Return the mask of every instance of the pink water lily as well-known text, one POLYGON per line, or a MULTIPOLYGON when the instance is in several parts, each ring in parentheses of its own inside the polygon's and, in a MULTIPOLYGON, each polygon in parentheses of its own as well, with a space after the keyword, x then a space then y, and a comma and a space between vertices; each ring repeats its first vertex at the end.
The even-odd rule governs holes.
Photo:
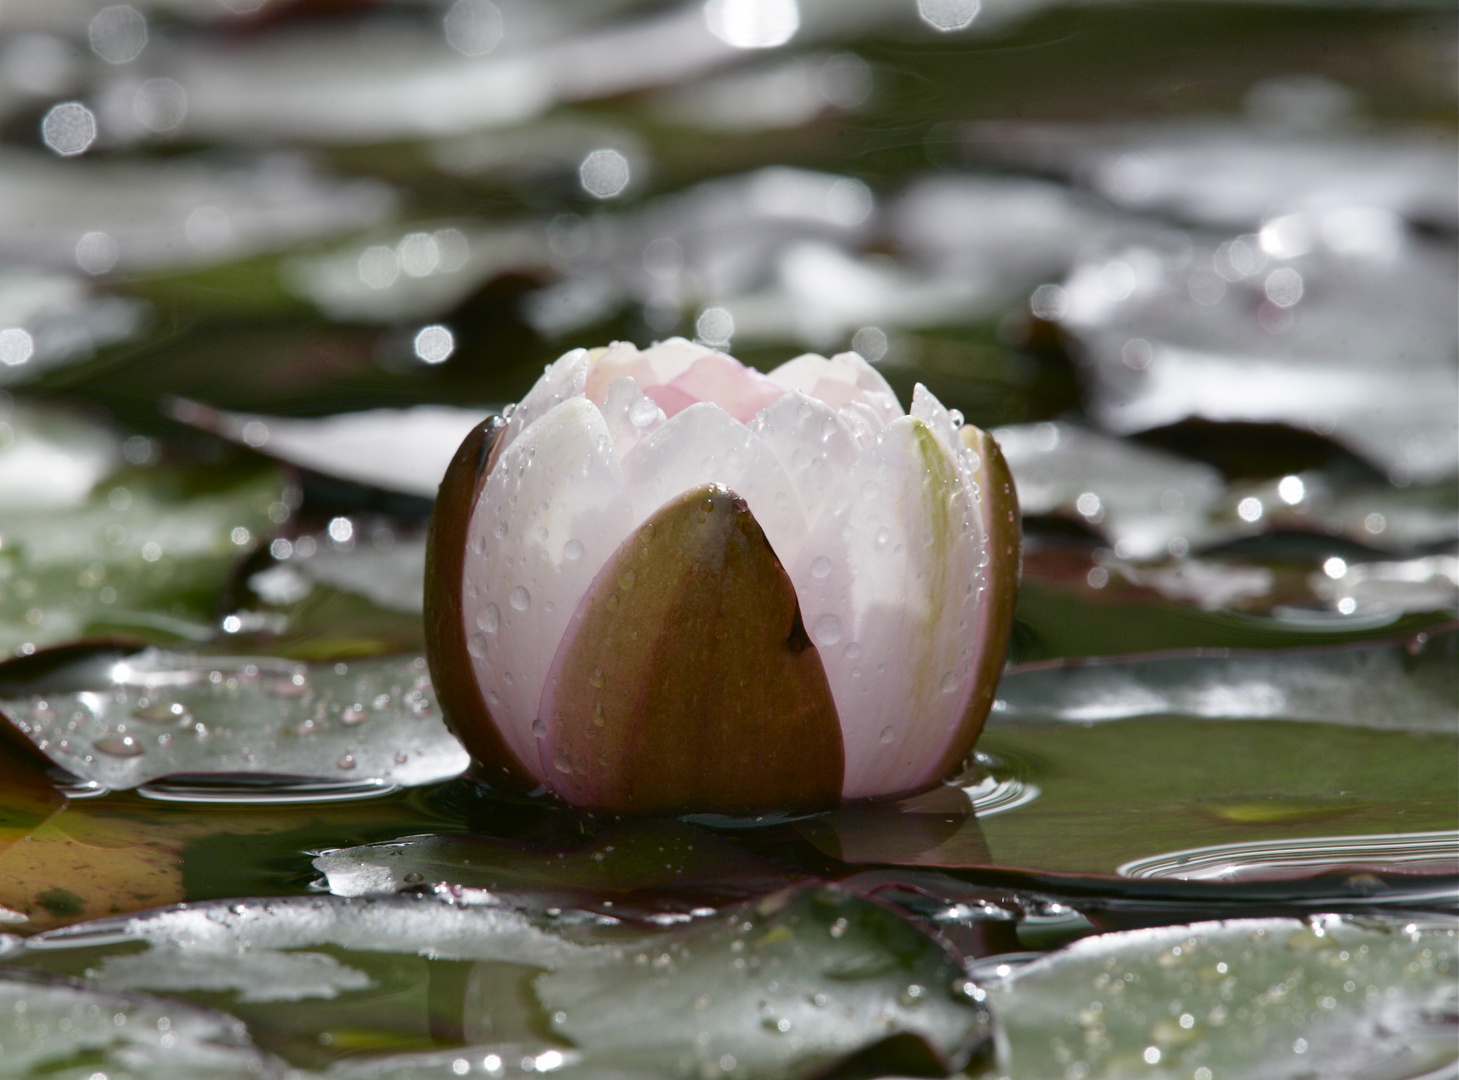
POLYGON ((621 813, 764 812, 909 793, 935 785, 967 756, 988 712, 1007 644, 1018 570, 1018 520, 1012 482, 995 443, 918 385, 906 414, 882 376, 856 354, 798 357, 764 376, 721 353, 676 338, 641 352, 630 344, 570 352, 550 366, 522 402, 466 439, 443 483, 432 527, 427 586, 427 630, 432 674, 449 719, 488 781, 518 788, 545 787, 576 806, 621 813))

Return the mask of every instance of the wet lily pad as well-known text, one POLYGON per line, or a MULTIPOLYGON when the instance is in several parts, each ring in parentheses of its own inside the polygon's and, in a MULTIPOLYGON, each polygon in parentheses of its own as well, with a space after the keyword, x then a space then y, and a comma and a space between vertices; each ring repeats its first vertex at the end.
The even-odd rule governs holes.
POLYGON ((265 658, 209 658, 146 650, 117 659, 75 688, 0 700, 0 712, 56 764, 77 776, 114 790, 143 786, 157 797, 211 801, 230 798, 306 801, 347 790, 356 794, 388 791, 393 784, 416 785, 451 778, 466 768, 468 757, 440 718, 422 657, 387 658, 313 665, 265 658), (324 782, 299 785, 307 777, 324 782))
POLYGON ((89 987, 78 981, 46 977, 30 972, 7 970, 0 974, 0 1046, 5 1047, 0 1076, 20 1078, 42 1075, 85 1075, 146 1076, 152 1080, 186 1080, 203 1075, 220 1080, 257 1080, 284 1076, 285 1064, 253 1046, 243 1023, 224 1013, 147 994, 110 992, 89 987))
MULTIPOLYGON (((797 824, 800 833, 827 853, 846 861, 954 867, 1016 867, 1041 875, 1143 878, 1142 895, 1179 895, 1195 882, 1237 894, 1253 883, 1283 881, 1289 897, 1346 895, 1363 902, 1449 894, 1459 876, 1459 838, 1454 812, 1459 786, 1451 766, 1459 747, 1452 632, 1422 643, 1192 658, 1168 657, 1105 663, 1030 666, 1008 674, 979 748, 983 763, 939 796, 963 798, 934 818, 897 806, 856 818, 844 812, 797 824)), ((1118 894, 1123 887, 1110 881, 1101 887, 1118 894)))
POLYGON ((552 1017, 553 1029, 603 1063, 682 1075, 712 1068, 753 1077, 813 1076, 838 1059, 897 1035, 912 1035, 922 1042, 930 1060, 956 1069, 986 1037, 987 1015, 979 1006, 956 958, 887 909, 834 889, 814 888, 780 894, 626 951, 620 962, 581 972, 552 972, 536 980, 536 993, 552 1017), (628 1016, 652 1017, 651 1022, 624 1022, 628 1016))
POLYGON ((805 876, 761 859, 712 832, 681 822, 648 822, 604 830, 582 845, 568 850, 543 850, 477 835, 421 836, 323 853, 313 860, 334 895, 355 896, 428 888, 445 897, 510 896, 515 904, 583 908, 671 923, 782 887, 805 876))
MULTIPOLYGON (((639 1075, 678 1076, 701 1065, 747 1076, 813 1076, 837 1061, 884 1043, 887 1060, 911 1069, 959 1067, 985 1042, 989 1019, 954 955, 889 909, 839 890, 819 887, 779 893, 679 929, 627 936, 600 929, 588 935, 494 904, 448 904, 423 896, 356 899, 295 897, 182 905, 138 916, 84 924, 31 938, 9 962, 85 979, 88 990, 113 993, 150 989, 226 1005, 272 1042, 287 1037, 281 1029, 346 1033, 351 1023, 378 1014, 381 1001, 430 972, 430 1009, 395 1018, 396 1042, 413 1029, 433 1042, 453 1031, 475 1061, 536 1041, 561 1048, 548 1068, 577 1063, 639 1075), (287 1022, 267 1004, 296 1002, 287 1022)), ((341 1066, 348 1075, 370 1075, 367 1061, 341 1066)), ((379 1064, 401 1069, 410 1059, 399 1055, 379 1064)), ((440 1065, 439 1049, 420 1062, 426 1069, 440 1065)))
POLYGON ((380 409, 313 419, 282 418, 219 411, 191 402, 177 402, 171 408, 177 418, 297 466, 354 483, 433 499, 450 459, 466 434, 488 416, 485 411, 438 406, 420 406, 409 409, 380 409))
POLYGON ((1308 920, 1246 919, 1134 931, 1085 939, 987 984, 988 997, 1001 1019, 998 1071, 1012 1080, 1055 1077, 1106 1078, 1141 1076, 1155 1080, 1244 1076, 1294 1080, 1316 1076, 1404 1078, 1447 1074, 1457 1060, 1455 1014, 1458 931, 1452 921, 1361 920, 1327 916, 1308 920))
POLYGON ((285 513, 282 479, 271 470, 221 474, 200 489, 176 470, 162 466, 103 472, 105 457, 75 451, 65 425, 54 429, 65 438, 66 462, 50 499, 65 498, 66 506, 26 504, 25 492, 0 524, 0 652, 27 651, 86 635, 123 633, 155 640, 206 640, 214 635, 213 610, 216 594, 232 565, 259 537, 274 527, 273 518, 285 513))

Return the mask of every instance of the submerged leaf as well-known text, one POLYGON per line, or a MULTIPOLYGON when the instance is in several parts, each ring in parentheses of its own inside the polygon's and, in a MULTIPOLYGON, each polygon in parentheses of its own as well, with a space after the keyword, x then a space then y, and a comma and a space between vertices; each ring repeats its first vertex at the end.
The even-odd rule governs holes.
MULTIPOLYGON (((386 790, 392 784, 418 785, 451 778, 467 767, 467 755, 441 721, 423 659, 402 657, 314 665, 263 658, 207 658, 148 650, 123 657, 79 687, 0 699, 0 712, 54 762, 74 774, 112 789, 131 788, 171 776, 214 779, 212 794, 200 783, 193 797, 206 799, 224 796, 232 773, 247 800, 258 797, 268 778, 317 778, 328 782, 311 797, 326 797, 337 784, 386 790)), ((187 798, 184 785, 167 789, 172 798, 187 798)), ((310 799, 307 788, 293 797, 310 799)))

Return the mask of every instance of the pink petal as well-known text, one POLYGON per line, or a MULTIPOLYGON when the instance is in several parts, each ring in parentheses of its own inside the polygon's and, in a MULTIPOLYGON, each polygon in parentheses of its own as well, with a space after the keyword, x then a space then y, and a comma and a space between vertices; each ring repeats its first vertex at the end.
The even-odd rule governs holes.
POLYGON ((753 369, 722 353, 710 353, 695 361, 686 371, 674 379, 670 385, 695 400, 713 402, 742 423, 747 423, 760 411, 785 393, 784 389, 753 369))

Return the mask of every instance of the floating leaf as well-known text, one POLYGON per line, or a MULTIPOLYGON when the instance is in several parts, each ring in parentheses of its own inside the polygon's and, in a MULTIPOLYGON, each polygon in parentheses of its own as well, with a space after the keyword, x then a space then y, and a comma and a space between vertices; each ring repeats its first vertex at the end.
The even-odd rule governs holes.
POLYGON ((566 850, 544 850, 476 835, 423 836, 328 852, 314 858, 314 866, 325 875, 331 894, 355 896, 431 887, 442 896, 503 895, 533 907, 575 907, 648 916, 653 921, 676 922, 725 904, 768 893, 803 876, 760 859, 712 832, 679 822, 643 821, 605 830, 583 845, 566 850))
MULTIPOLYGON (((272 471, 220 475, 199 491, 170 467, 114 473, 102 484, 99 459, 81 454, 68 471, 82 470, 96 486, 90 497, 65 509, 36 507, 7 513, 0 525, 0 653, 34 648, 91 634, 122 633, 166 640, 206 640, 212 636, 215 595, 235 561, 257 537, 274 527, 268 512, 282 507, 282 482, 272 471)), ((75 500, 80 489, 74 482, 66 499, 75 500)), ((58 490, 67 491, 66 477, 59 477, 58 490)))
POLYGON ((1309 920, 1247 919, 1131 931, 1082 940, 985 986, 1003 1027, 997 1071, 1013 1080, 1076 1077, 1098 1080, 1137 1076, 1160 1080, 1241 1076, 1296 1080, 1309 1077, 1410 1077, 1447 1075, 1456 1062, 1456 940, 1459 934, 1451 920, 1413 922, 1321 916, 1309 920))
POLYGON ((1199 717, 1308 721, 1389 730, 1453 734, 1459 714, 1459 630, 1446 628, 1403 641, 1305 650, 1218 651, 1100 661, 1063 661, 1031 665, 1010 672, 1001 683, 992 714, 996 720, 1049 719, 1083 722, 1166 714, 1199 717))
MULTIPOLYGON (((1320 650, 1137 659, 1102 663, 1031 665, 1006 674, 979 748, 984 766, 956 779, 937 798, 962 797, 940 815, 907 813, 907 806, 839 813, 797 823, 798 831, 826 853, 849 862, 956 867, 1016 867, 1042 875, 1122 875, 1142 879, 1140 895, 1178 897, 1205 883, 1204 896, 1239 895, 1264 882, 1286 882, 1286 896, 1346 896, 1361 902, 1391 902, 1408 897, 1447 895, 1459 870, 1459 838, 1452 811, 1459 789, 1451 764, 1459 747, 1453 651, 1459 636, 1445 631, 1423 642, 1320 650)), ((1128 887, 1107 880, 1097 887, 1117 894, 1128 887)))
POLYGON ((986 1035, 987 1015, 974 1002, 957 958, 886 908, 831 888, 811 888, 769 896, 752 907, 736 908, 707 924, 696 924, 625 950, 618 962, 582 971, 557 971, 537 978, 536 994, 552 1016, 552 1031, 569 1039, 596 1063, 684 1075, 712 1069, 752 1077, 803 1077, 816 1075, 836 1061, 898 1035, 914 1035, 934 1062, 958 1069, 986 1035))
MULTIPOLYGON (((245 801, 287 798, 325 797, 338 785, 384 792, 391 784, 418 785, 449 778, 465 769, 468 757, 440 719, 422 658, 388 658, 314 665, 262 658, 204 658, 147 650, 119 659, 85 688, 0 700, 0 711, 54 762, 70 772, 111 789, 132 788, 167 777, 212 778, 212 795, 207 782, 193 782, 194 798, 232 797, 245 801), (299 778, 320 778, 331 783, 301 790, 290 785, 299 778)), ((157 792, 173 798, 187 798, 187 786, 173 782, 157 792)))
POLYGON ((150 1080, 190 1080, 203 1075, 215 1080, 280 1080, 286 1073, 286 1064, 252 1045, 243 1022, 223 1013, 146 994, 109 992, 64 979, 47 978, 31 972, 7 970, 0 974, 0 1046, 5 1047, 0 1076, 20 1078, 42 1075, 89 1076, 145 1076, 150 1080))
POLYGON ((224 436, 296 466, 355 483, 433 499, 451 458, 467 433, 487 417, 487 412, 443 406, 419 406, 409 409, 379 409, 312 419, 281 418, 218 411, 192 402, 175 402, 171 411, 183 421, 224 436))

